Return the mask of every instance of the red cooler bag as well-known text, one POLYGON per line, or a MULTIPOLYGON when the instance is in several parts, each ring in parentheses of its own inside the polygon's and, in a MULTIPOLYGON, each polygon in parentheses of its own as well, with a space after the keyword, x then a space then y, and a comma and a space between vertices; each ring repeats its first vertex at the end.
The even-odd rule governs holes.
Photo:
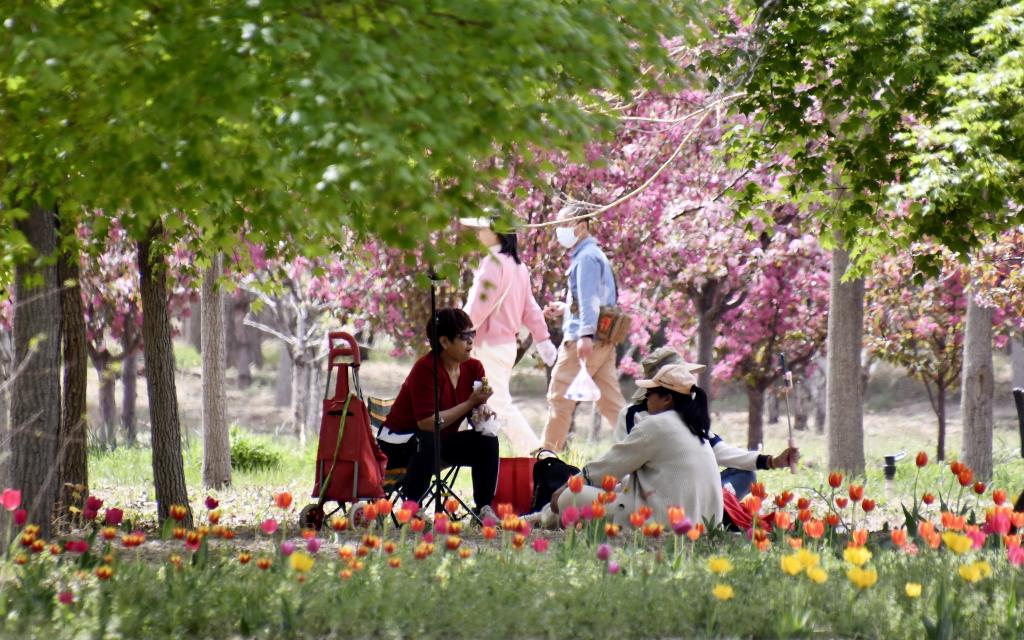
POLYGON ((500 458, 497 488, 493 503, 495 508, 499 505, 505 503, 511 504, 516 515, 522 515, 529 512, 533 496, 533 467, 537 459, 533 457, 517 457, 515 458, 500 458))

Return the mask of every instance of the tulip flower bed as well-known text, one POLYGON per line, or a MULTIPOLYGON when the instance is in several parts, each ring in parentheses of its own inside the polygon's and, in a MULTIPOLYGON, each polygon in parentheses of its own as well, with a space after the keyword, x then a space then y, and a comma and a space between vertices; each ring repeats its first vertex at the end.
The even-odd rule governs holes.
POLYGON ((192 530, 179 525, 187 510, 177 507, 160 530, 145 530, 129 524, 123 511, 94 497, 84 507, 82 528, 53 540, 38 539, 38 528, 23 522, 18 491, 5 490, 1 502, 19 528, 0 567, 0 637, 183 637, 518 637, 811 636, 1006 638, 1024 635, 1024 550, 1018 530, 1024 526, 1024 513, 1013 512, 1004 490, 976 486, 967 469, 955 462, 946 481, 906 502, 901 526, 871 531, 863 526, 876 506, 862 486, 833 473, 816 490, 770 494, 758 483, 742 504, 756 524, 749 536, 691 522, 680 508, 656 515, 641 509, 632 515, 633 531, 620 530, 601 516, 613 490, 596 502, 568 509, 562 515, 566 531, 538 531, 499 505, 502 520, 477 527, 441 514, 421 520, 415 504, 382 501, 364 506, 359 523, 335 516, 321 532, 295 529, 297 506, 287 491, 265 496, 269 512, 247 528, 222 525, 222 507, 211 496, 195 514, 204 523, 192 530))

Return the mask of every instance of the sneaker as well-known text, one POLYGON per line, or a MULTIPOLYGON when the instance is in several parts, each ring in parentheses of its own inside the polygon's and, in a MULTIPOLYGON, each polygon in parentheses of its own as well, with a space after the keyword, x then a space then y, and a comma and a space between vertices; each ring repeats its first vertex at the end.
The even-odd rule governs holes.
POLYGON ((489 518, 492 521, 489 526, 497 526, 501 521, 490 505, 485 505, 479 509, 476 514, 480 522, 486 523, 489 518))

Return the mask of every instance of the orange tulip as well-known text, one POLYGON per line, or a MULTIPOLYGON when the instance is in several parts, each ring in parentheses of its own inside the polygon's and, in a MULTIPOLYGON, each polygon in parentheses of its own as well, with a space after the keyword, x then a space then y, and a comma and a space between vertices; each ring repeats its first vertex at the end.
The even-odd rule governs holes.
POLYGON ((422 518, 415 518, 410 521, 410 530, 416 533, 420 533, 425 529, 426 523, 422 518))
POLYGON ((607 491, 599 494, 599 499, 602 503, 607 504, 614 502, 617 496, 614 491, 607 491))
POLYGON ((219 510, 209 511, 208 520, 211 525, 218 525, 221 515, 219 510))
POLYGON ((906 545, 907 541, 907 533, 906 529, 901 528, 892 530, 891 534, 891 538, 894 545, 898 547, 902 547, 906 545))
POLYGON ((928 454, 924 451, 920 451, 917 455, 915 460, 916 466, 920 468, 926 466, 928 461, 928 454))
POLYGON ((526 541, 526 537, 520 533, 516 533, 513 537, 512 542, 513 547, 518 550, 522 548, 526 541))
POLYGON ((274 496, 274 502, 277 507, 281 509, 288 509, 292 504, 293 500, 292 496, 289 492, 285 491, 279 493, 274 496))
POLYGON ((848 491, 850 499, 854 502, 856 502, 862 499, 864 492, 863 486, 851 484, 849 487, 848 491))
POLYGON ((350 545, 346 545, 338 548, 337 553, 340 559, 345 560, 349 560, 353 558, 356 553, 350 545))
POLYGON ((362 537, 361 544, 365 547, 369 549, 375 549, 379 547, 381 542, 380 538, 378 536, 371 534, 367 534, 362 537))
POLYGON ((668 507, 667 512, 668 520, 670 524, 675 524, 682 521, 685 517, 685 510, 681 507, 668 507))
POLYGON ((1014 511, 1011 516, 1011 521, 1014 527, 1018 529, 1024 527, 1024 512, 1018 512, 1014 511))
POLYGON ((663 525, 657 522, 649 522, 643 528, 643 533, 645 537, 653 538, 657 538, 661 536, 664 530, 663 525))
POLYGON ((787 543, 794 549, 799 549, 803 547, 803 539, 798 537, 787 537, 787 543))
POLYGON ((960 531, 966 526, 966 516, 956 516, 955 514, 948 512, 943 512, 941 515, 941 521, 943 529, 954 531, 960 531))
POLYGON ((801 509, 798 513, 798 519, 802 522, 807 523, 812 517, 812 512, 808 509, 801 509))
POLYGON ((958 480, 961 486, 964 487, 971 485, 973 478, 973 473, 971 469, 964 467, 958 475, 958 480))
POLYGON ((95 570, 95 575, 101 580, 106 580, 113 576, 113 570, 110 566, 106 565, 102 565, 95 570))
POLYGON ((378 514, 384 516, 388 515, 392 512, 393 506, 391 502, 384 498, 380 498, 375 504, 378 514))
POLYGON ((789 491, 784 491, 774 497, 774 501, 777 507, 781 509, 785 507, 793 498, 793 494, 789 491))
POLYGON ((953 475, 958 476, 961 471, 966 467, 962 462, 958 461, 953 461, 950 465, 950 470, 953 475))
POLYGON ((497 528, 489 526, 482 527, 482 534, 485 540, 494 540, 497 536, 497 528))
POLYGON ((182 521, 187 517, 188 513, 188 509, 186 506, 174 504, 169 507, 169 514, 171 518, 178 521, 182 521))
POLYGON ((396 569, 400 568, 401 564, 401 557, 392 557, 388 559, 388 563, 390 567, 396 569))
POLYGON ((609 475, 605 475, 602 480, 602 487, 605 492, 613 492, 617 484, 617 479, 613 476, 609 475))
POLYGON ((453 514, 458 510, 459 504, 457 500, 453 498, 448 498, 445 502, 444 507, 446 512, 453 514))
POLYGON ((1002 489, 997 489, 993 491, 992 498, 994 503, 998 506, 1003 505, 1006 500, 1007 496, 1006 491, 1002 489))
POLYGON ((935 527, 933 523, 929 521, 921 521, 918 526, 918 534, 923 538, 931 535, 935 533, 935 527))
POLYGON ((653 510, 649 506, 643 505, 636 510, 641 513, 644 519, 645 520, 649 519, 653 514, 653 510))
POLYGON ((789 529, 792 522, 790 514, 783 511, 778 511, 774 513, 773 519, 774 521, 774 526, 784 531, 789 529))
POLYGON ((256 565, 259 569, 264 570, 269 569, 272 564, 272 559, 265 557, 261 557, 257 560, 256 565))
POLYGON ((601 519, 605 517, 606 513, 606 509, 603 503, 598 499, 592 502, 591 506, 593 513, 594 519, 601 519))
POLYGON ((363 508, 362 513, 363 518, 367 526, 378 517, 378 512, 376 504, 368 504, 363 508))
POLYGON ((703 532, 703 526, 699 523, 689 530, 686 535, 691 542, 696 542, 700 537, 703 532))
POLYGON ((832 527, 837 527, 840 523, 840 518, 838 514, 834 513, 829 513, 826 518, 827 523, 832 527))
POLYGON ((1022 538, 1020 534, 1015 534, 1013 535, 1005 535, 1003 539, 1005 544, 1009 548, 1017 547, 1021 546, 1022 538))
POLYGON ((461 539, 457 536, 451 535, 446 538, 446 545, 447 549, 453 551, 457 549, 461 543, 461 539))
POLYGON ((630 514, 629 518, 631 524, 634 528, 638 528, 642 526, 646 520, 643 515, 640 511, 635 511, 630 514))
POLYGON ((472 549, 468 547, 464 547, 459 550, 459 557, 462 559, 467 559, 471 557, 473 553, 472 549))
POLYGON ((305 540, 309 540, 315 538, 317 534, 316 530, 312 528, 306 528, 301 531, 301 535, 305 540))
POLYGON ((864 547, 868 538, 868 530, 859 528, 853 531, 848 546, 853 547, 864 547))
POLYGON ((618 536, 621 530, 619 526, 610 522, 605 525, 605 533, 606 537, 610 538, 614 538, 618 536))
POLYGON ((741 503, 744 509, 752 516, 757 514, 760 512, 762 505, 761 499, 753 495, 749 495, 745 497, 741 503))
POLYGON ((805 497, 800 497, 797 501, 797 508, 800 510, 806 510, 810 508, 810 500, 805 497))
POLYGON ((581 492, 584 486, 584 479, 582 475, 574 475, 567 480, 568 487, 571 492, 577 494, 581 492))
POLYGON ((752 536, 752 540, 759 551, 767 551, 770 546, 770 542, 767 532, 761 529, 755 529, 752 536))
POLYGON ((382 546, 382 551, 386 554, 391 555, 397 550, 397 546, 394 542, 389 540, 385 542, 382 546))
POLYGON ((414 515, 412 511, 403 508, 398 510, 395 514, 396 521, 400 524, 407 524, 411 520, 413 515, 414 515))
POLYGON ((503 519, 512 516, 516 516, 513 505, 510 503, 501 503, 496 506, 495 511, 498 516, 503 519))
POLYGON ((239 563, 246 564, 250 562, 252 555, 248 552, 243 552, 239 554, 238 559, 239 563))
POLYGON ((841 486, 843 477, 841 473, 837 472, 831 472, 828 477, 829 485, 833 488, 838 488, 841 486))
POLYGON ((762 500, 767 499, 767 493, 765 489, 764 484, 759 482, 755 482, 751 484, 750 490, 750 494, 762 500))

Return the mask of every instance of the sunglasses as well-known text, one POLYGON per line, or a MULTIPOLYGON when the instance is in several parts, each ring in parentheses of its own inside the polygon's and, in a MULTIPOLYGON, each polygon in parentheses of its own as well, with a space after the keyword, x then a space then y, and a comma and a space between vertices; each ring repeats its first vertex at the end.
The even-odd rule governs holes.
POLYGON ((466 342, 470 342, 475 338, 477 333, 476 330, 465 330, 458 333, 456 337, 466 342))

